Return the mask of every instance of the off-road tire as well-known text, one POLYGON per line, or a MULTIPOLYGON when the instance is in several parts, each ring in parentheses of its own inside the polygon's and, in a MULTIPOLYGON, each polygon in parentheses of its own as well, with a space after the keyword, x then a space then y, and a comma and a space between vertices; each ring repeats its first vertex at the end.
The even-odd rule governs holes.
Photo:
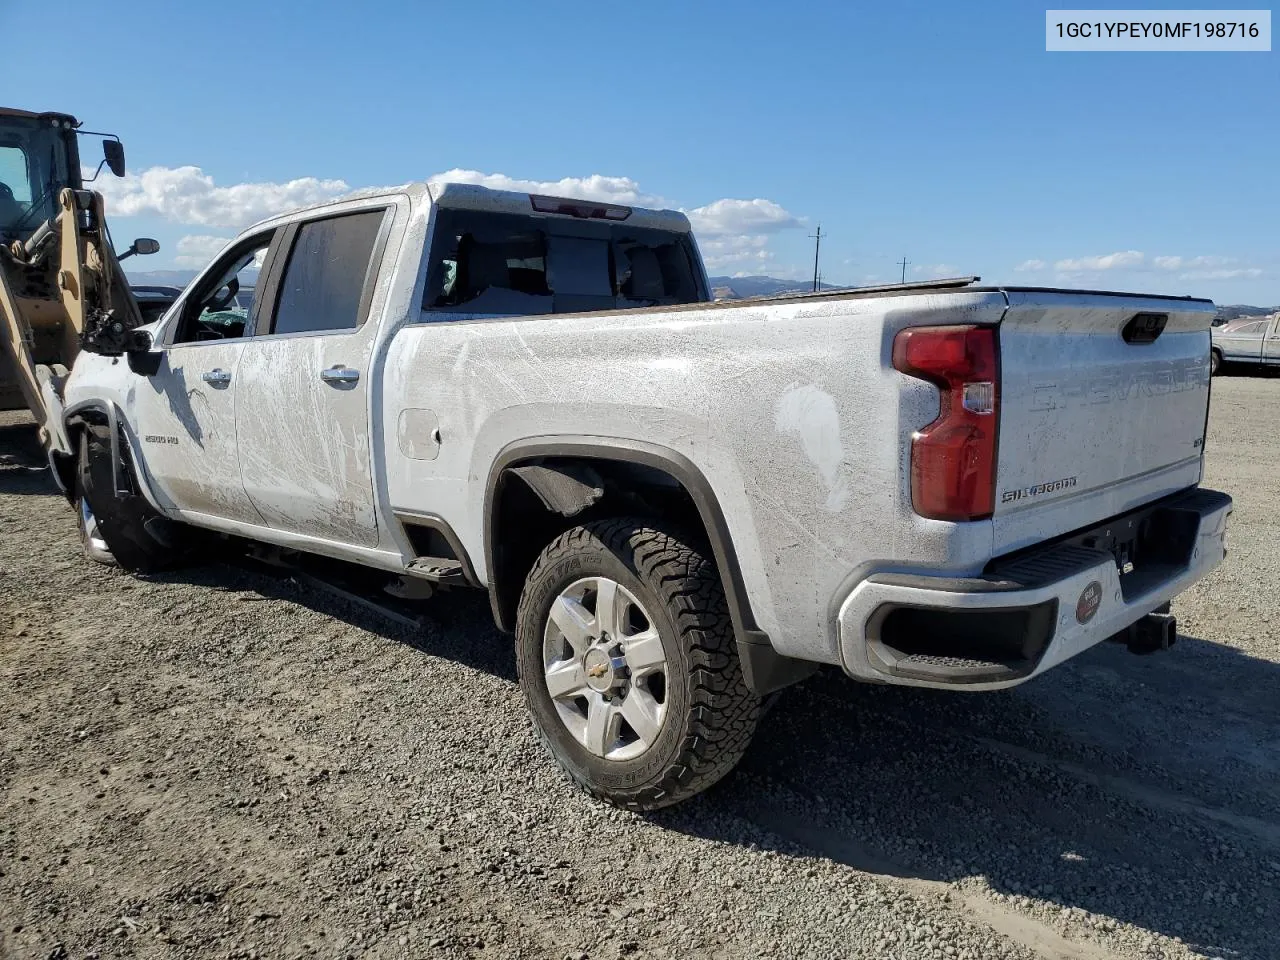
POLYGON ((729 611, 716 566, 698 540, 643 518, 612 518, 587 523, 564 532, 541 552, 526 580, 517 612, 516 641, 520 684, 540 738, 552 756, 576 784, 593 797, 632 810, 652 810, 676 804, 712 786, 735 767, 750 743, 760 711, 760 702, 744 681, 729 611), (544 634, 553 601, 573 582, 589 576, 607 576, 630 590, 650 612, 661 636, 668 666, 666 685, 667 714, 661 731, 651 747, 632 760, 609 760, 588 752, 570 733, 557 714, 546 685, 543 656, 544 634))
POLYGON ((1221 368, 1223 360, 1221 351, 1212 348, 1210 356, 1210 375, 1213 376, 1217 374, 1221 368))
MULTIPOLYGON (((150 572, 173 566, 183 558, 185 552, 180 541, 182 536, 181 527, 159 514, 136 489, 132 475, 125 477, 134 491, 124 496, 115 495, 109 428, 89 424, 81 432, 76 478, 76 505, 78 516, 83 517, 79 500, 86 500, 97 522, 98 531, 116 564, 127 571, 150 572)), ((109 562, 91 550, 86 539, 86 555, 99 562, 109 562)), ((88 534, 81 521, 82 541, 88 534)))

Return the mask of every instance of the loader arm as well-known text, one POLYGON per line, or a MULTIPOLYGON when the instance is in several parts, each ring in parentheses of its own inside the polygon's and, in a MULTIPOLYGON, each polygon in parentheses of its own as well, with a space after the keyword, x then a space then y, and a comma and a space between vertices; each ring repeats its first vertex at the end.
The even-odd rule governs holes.
POLYGON ((40 388, 30 347, 31 334, 30 327, 19 311, 17 297, 10 285, 6 269, 0 269, 0 360, 7 361, 12 371, 23 400, 36 419, 42 430, 45 420, 40 388))
POLYGON ((105 324, 120 324, 130 330, 142 323, 141 313, 111 245, 106 226, 103 198, 98 192, 65 188, 59 193, 59 214, 40 228, 25 242, 16 241, 0 252, 0 311, 4 312, 0 336, 5 355, 14 369, 22 398, 40 426, 42 444, 49 445, 46 382, 58 393, 62 379, 87 341, 105 324))

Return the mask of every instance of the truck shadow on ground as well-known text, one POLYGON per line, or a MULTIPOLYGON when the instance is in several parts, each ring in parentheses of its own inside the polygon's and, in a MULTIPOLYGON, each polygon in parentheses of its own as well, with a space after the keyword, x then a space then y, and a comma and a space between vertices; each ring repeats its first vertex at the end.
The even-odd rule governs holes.
POLYGON ((1212 956, 1275 956, 1274 931, 1280 927, 1280 666, 1185 635, 1169 654, 1140 658, 1105 644, 1016 691, 977 695, 856 685, 831 671, 788 693, 764 722, 742 767, 720 790, 652 819, 667 828, 725 842, 742 843, 742 820, 752 825, 751 842, 789 854, 823 856, 857 869, 917 881, 946 883, 980 878, 1010 906, 1052 924, 1066 907, 1125 922, 1178 939, 1212 956))
POLYGON ((407 645, 424 654, 440 657, 489 674, 515 685, 518 676, 512 641, 494 627, 487 596, 476 589, 454 589, 443 591, 425 601, 401 602, 379 592, 385 576, 373 576, 361 584, 363 571, 348 564, 316 558, 305 564, 305 570, 271 569, 246 558, 235 544, 219 551, 215 562, 149 575, 149 581, 189 583, 231 593, 251 592, 267 599, 282 599, 381 637, 407 645), (322 574, 351 597, 336 595, 312 578, 322 574), (388 612, 383 614, 369 606, 370 600, 388 612))
POLYGON ((1230 377, 1247 378, 1254 377, 1271 378, 1280 377, 1280 367, 1268 365, 1240 363, 1240 362, 1227 361, 1223 363, 1218 372, 1213 375, 1217 377, 1230 377))

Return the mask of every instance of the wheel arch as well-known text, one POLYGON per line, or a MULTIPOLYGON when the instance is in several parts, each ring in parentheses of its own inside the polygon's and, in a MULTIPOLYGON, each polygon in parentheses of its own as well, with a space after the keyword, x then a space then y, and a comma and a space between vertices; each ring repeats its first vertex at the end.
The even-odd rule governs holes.
POLYGON ((680 503, 672 503, 676 515, 690 525, 697 524, 708 543, 721 578, 747 683, 760 695, 807 677, 818 665, 779 655, 755 619, 729 526, 711 484, 691 459, 670 448, 643 441, 581 436, 550 436, 518 441, 503 448, 491 464, 485 488, 483 546, 492 610, 498 628, 512 633, 523 582, 538 553, 562 531, 590 516, 592 509, 619 502, 616 486, 619 477, 639 477, 642 486, 653 489, 645 479, 667 478, 688 501, 682 518, 680 503), (522 532, 518 540, 507 539, 514 527, 522 532))
POLYGON ((127 428, 125 415, 113 401, 97 398, 76 402, 63 412, 63 422, 72 452, 57 466, 61 479, 72 478, 66 489, 70 491, 74 490, 74 473, 79 447, 79 435, 89 425, 106 426, 109 431, 113 462, 113 479, 116 492, 128 490, 128 478, 131 478, 151 507, 161 514, 166 513, 155 495, 136 445, 136 441, 127 428))
POLYGON ((75 500, 75 474, 79 454, 81 433, 90 425, 110 428, 116 424, 119 411, 108 401, 95 399, 78 402, 62 412, 61 420, 67 443, 67 451, 51 451, 50 460, 61 488, 69 500, 75 500))

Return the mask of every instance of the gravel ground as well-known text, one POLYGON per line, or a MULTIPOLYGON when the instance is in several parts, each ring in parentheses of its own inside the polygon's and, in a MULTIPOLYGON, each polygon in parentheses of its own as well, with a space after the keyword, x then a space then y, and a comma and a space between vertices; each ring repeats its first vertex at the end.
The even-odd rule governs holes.
POLYGON ((1231 556, 1218 572, 1174 603, 1183 635, 1172 653, 1138 658, 1107 644, 1012 692, 963 695, 860 686, 827 672, 786 693, 766 719, 742 767, 720 787, 678 810, 642 817, 602 806, 573 791, 536 746, 516 685, 511 644, 492 628, 483 597, 459 592, 427 601, 422 629, 410 629, 289 578, 222 563, 149 579, 121 575, 82 559, 71 512, 38 469, 30 426, 0 422, 0 958, 18 957, 717 957, 1072 958, 1280 958, 1280 551, 1280 380, 1234 376, 1215 379, 1206 482, 1236 496, 1231 556))

